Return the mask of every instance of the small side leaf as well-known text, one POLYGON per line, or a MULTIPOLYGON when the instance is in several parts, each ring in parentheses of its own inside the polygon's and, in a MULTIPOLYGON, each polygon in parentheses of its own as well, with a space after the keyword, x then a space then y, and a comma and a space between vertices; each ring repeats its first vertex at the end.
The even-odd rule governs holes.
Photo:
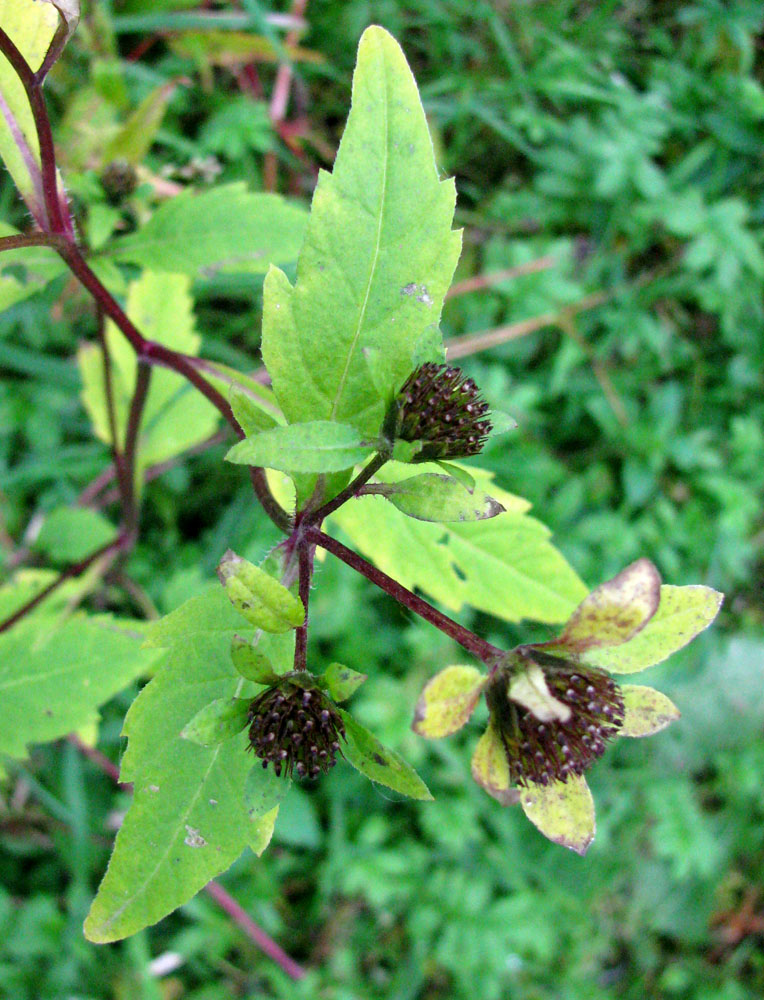
POLYGON ((505 511, 503 505, 482 491, 470 491, 454 478, 437 474, 425 473, 404 480, 387 488, 384 495, 394 506, 405 514, 416 519, 431 522, 461 522, 482 520, 494 517, 505 511))
POLYGON ((53 5, 59 14, 60 22, 51 41, 43 63, 38 74, 41 79, 45 76, 61 54, 68 40, 76 29, 80 16, 80 0, 41 0, 53 5))
POLYGON ((300 626, 304 623, 305 612, 301 601, 292 594, 278 581, 251 563, 228 550, 218 566, 218 575, 233 606, 251 624, 267 632, 280 633, 300 626))
POLYGON ((475 667, 455 665, 447 667, 430 680, 424 688, 416 706, 412 729, 425 738, 440 738, 450 735, 464 726, 474 711, 485 684, 486 677, 475 667))
POLYGON ((632 685, 622 685, 621 690, 624 701, 625 712, 623 722, 618 732, 618 736, 635 737, 642 737, 651 735, 660 731, 679 718, 681 713, 665 694, 649 687, 632 685))
POLYGON ((233 384, 230 391, 229 398, 234 416, 247 437, 253 436, 277 426, 277 422, 274 416, 266 410, 248 394, 239 387, 233 384))
POLYGON ((566 782, 553 782, 546 786, 536 785, 520 790, 520 802, 526 816, 546 838, 583 856, 594 839, 596 830, 594 804, 588 785, 583 777, 571 775, 566 782))
POLYGON ((320 679, 331 697, 336 702, 346 701, 367 679, 367 675, 351 669, 338 663, 331 663, 320 679))
POLYGON ((519 801, 519 791, 510 786, 510 773, 506 753, 500 735, 492 723, 490 723, 478 742, 472 758, 471 771, 473 779, 493 797, 504 805, 510 805, 519 801))
POLYGON ((509 432, 517 429, 518 425, 517 420, 503 411, 499 410, 491 409, 489 416, 492 428, 489 436, 492 438, 509 432))
POLYGON ((263 768, 259 760, 250 771, 245 782, 244 797, 244 803, 247 814, 253 822, 257 822, 277 808, 288 792, 292 783, 290 778, 277 777, 271 768, 263 768))
POLYGON ((347 712, 339 710, 347 731, 341 753, 349 763, 372 781, 377 782, 405 796, 422 800, 432 800, 433 797, 417 773, 396 753, 379 742, 374 735, 359 723, 347 712))
POLYGON ((269 685, 278 681, 279 677, 267 656, 245 639, 237 635, 232 639, 231 656, 234 667, 241 676, 248 680, 261 685, 269 685))
POLYGON ((705 586, 675 586, 665 585, 661 587, 659 608, 647 626, 626 644, 612 648, 590 649, 583 658, 586 662, 620 674, 635 673, 664 660, 673 653, 685 646, 715 620, 725 595, 705 586))
POLYGON ((250 835, 249 844, 251 849, 256 856, 260 857, 268 846, 272 838, 279 809, 278 805, 254 822, 253 830, 250 835))
POLYGON ((235 736, 245 728, 248 722, 249 699, 236 698, 221 698, 213 701, 200 710, 181 731, 181 737, 203 747, 213 747, 235 736))
POLYGON ((573 613, 560 636, 546 645, 580 653, 592 648, 615 646, 625 643, 643 629, 657 611, 659 605, 661 583, 659 574, 651 562, 643 558, 631 564, 613 578, 593 590, 581 603, 573 613))
POLYGON ((532 663, 512 678, 508 691, 509 698, 525 707, 538 719, 542 722, 558 721, 565 722, 570 718, 571 710, 568 706, 554 697, 549 690, 542 670, 536 663, 532 663))
POLYGON ((312 473, 336 472, 351 468, 376 451, 375 442, 364 442, 359 432, 352 426, 328 421, 314 421, 274 427, 242 441, 232 447, 225 457, 227 461, 237 464, 259 466, 287 472, 312 473))

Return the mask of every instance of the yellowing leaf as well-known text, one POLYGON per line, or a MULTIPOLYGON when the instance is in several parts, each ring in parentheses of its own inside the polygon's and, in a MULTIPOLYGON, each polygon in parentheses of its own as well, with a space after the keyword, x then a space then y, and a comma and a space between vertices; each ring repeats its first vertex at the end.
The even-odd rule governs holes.
POLYGON ((482 692, 486 678, 479 670, 470 666, 448 666, 427 683, 417 703, 412 728, 419 734, 427 738, 440 738, 451 734, 464 726, 472 714, 482 692))
POLYGON ((554 697, 549 690, 542 670, 536 663, 529 663, 524 669, 513 676, 509 684, 508 697, 526 708, 538 719, 543 722, 556 721, 566 722, 570 718, 571 710, 568 706, 554 697))
POLYGON ((497 500, 477 489, 468 490, 453 477, 438 474, 426 473, 411 477, 389 487, 384 496, 399 510, 410 517, 429 522, 464 522, 482 520, 494 517, 506 510, 497 500))
POLYGON ((536 785, 520 790, 520 803, 527 817, 540 831, 547 838, 582 855, 586 853, 594 838, 596 829, 594 805, 590 790, 584 778, 576 775, 570 775, 566 782, 551 782, 548 786, 536 785))
POLYGON ((630 685, 622 685, 621 690, 624 700, 625 712, 623 722, 618 732, 618 736, 635 737, 644 737, 658 732, 680 717, 680 712, 666 695, 649 687, 630 685))
POLYGON ((504 805, 509 805, 518 801, 519 795, 518 791, 510 786, 510 772, 505 749, 500 736, 493 723, 489 722, 488 727, 479 740, 473 755, 471 765, 471 772, 474 780, 484 788, 487 792, 504 805))
POLYGON ((233 606, 244 618, 257 628, 276 633, 286 632, 303 624, 305 613, 302 602, 281 584, 267 573, 229 550, 218 565, 218 575, 233 606))

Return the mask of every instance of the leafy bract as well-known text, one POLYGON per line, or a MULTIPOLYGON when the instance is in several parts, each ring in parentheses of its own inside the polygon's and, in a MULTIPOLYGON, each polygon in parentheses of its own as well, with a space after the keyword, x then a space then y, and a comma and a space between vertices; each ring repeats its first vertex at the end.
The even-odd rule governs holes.
MULTIPOLYGON (((115 941, 157 921, 190 898, 213 877, 228 867, 248 843, 263 849, 271 833, 247 813, 244 788, 253 760, 246 752, 247 737, 244 732, 208 749, 181 737, 182 730, 210 701, 251 696, 256 689, 236 672, 229 656, 234 631, 243 625, 219 587, 187 603, 155 627, 151 642, 170 646, 154 679, 145 687, 129 711, 123 730, 129 742, 122 763, 121 778, 134 784, 134 798, 117 838, 111 862, 85 924, 86 937, 97 942, 115 941), (186 636, 181 622, 189 620, 191 611, 209 627, 186 636)), ((291 651, 278 637, 260 636, 265 654, 279 664, 290 659, 291 651)), ((243 634, 251 640, 252 629, 243 634)))
POLYGON ((430 800, 432 796, 424 783, 414 770, 394 751, 382 745, 371 732, 345 711, 338 709, 345 726, 345 740, 342 744, 341 752, 349 763, 368 778, 408 797, 417 799, 430 800))
POLYGON ((461 728, 468 720, 475 708, 485 685, 485 677, 476 667, 457 665, 446 667, 426 684, 417 703, 412 728, 419 734, 428 738, 440 738, 451 734, 461 728))
POLYGON ((155 652, 141 649, 142 633, 133 623, 105 616, 89 617, 79 614, 62 624, 51 618, 49 629, 38 615, 22 621, 0 636, 0 752, 17 757, 25 757, 27 745, 54 740, 98 720, 98 707, 152 666, 158 656, 155 652))
POLYGON ((472 757, 471 768, 472 778, 493 797, 504 805, 515 804, 518 800, 518 791, 511 787, 509 766, 505 749, 500 734, 490 720, 488 726, 478 742, 472 757))
MULTIPOLYGON (((422 590, 455 612, 466 604, 512 622, 527 618, 550 623, 565 621, 586 593, 586 587, 549 540, 550 532, 543 524, 527 515, 529 503, 493 486, 489 474, 470 466, 479 488, 486 488, 506 511, 491 519, 471 523, 431 524, 411 521, 380 497, 366 496, 344 505, 329 518, 341 527, 357 549, 404 586, 422 590)), ((385 482, 397 482, 417 472, 394 461, 383 468, 376 477, 385 482)), ((436 464, 422 463, 416 471, 439 471, 436 464)))
POLYGON ((353 84, 352 106, 332 174, 322 173, 317 184, 294 288, 283 273, 273 267, 267 276, 264 290, 263 353, 280 405, 289 422, 335 420, 354 425, 366 436, 379 431, 384 406, 363 352, 366 347, 382 351, 390 386, 399 385, 412 370, 412 351, 424 328, 437 322, 460 249, 460 234, 451 230, 455 198, 453 181, 439 181, 429 132, 415 83, 398 44, 380 27, 370 27, 361 38, 353 84))
POLYGON ((228 451, 225 460, 238 464, 258 466, 290 472, 311 473, 336 472, 351 468, 376 451, 375 442, 364 442, 358 430, 354 426, 328 421, 314 421, 274 427, 239 442, 228 451))
POLYGON ((303 208, 274 194, 248 192, 243 184, 224 185, 203 193, 185 192, 162 205, 137 232, 116 241, 108 250, 109 257, 116 261, 134 263, 153 271, 183 274, 193 277, 207 277, 222 273, 264 273, 272 262, 284 263, 295 259, 302 241, 307 216, 303 208))
MULTIPOLYGON (((214 407, 179 374, 155 366, 152 370, 151 381, 140 429, 138 454, 141 466, 163 462, 205 439, 213 433, 218 423, 218 414, 214 407)), ((189 278, 181 275, 158 274, 147 271, 128 288, 127 314, 146 337, 189 355, 196 355, 201 340, 195 330, 189 278)), ((133 349, 110 321, 104 333, 111 358, 112 388, 119 446, 123 446, 131 399, 136 380, 136 363, 133 349)), ((111 444, 111 434, 105 391, 103 365, 100 348, 92 343, 80 348, 78 358, 84 385, 83 400, 99 438, 111 444)))
POLYGON ((502 513, 504 509, 498 501, 480 490, 469 490, 455 478, 445 475, 427 473, 408 478, 394 485, 384 495, 396 508, 408 516, 420 520, 431 522, 464 522, 488 519, 502 513))
POLYGON ((239 614, 257 628, 274 633, 286 632, 303 624, 305 617, 305 610, 301 600, 265 571, 228 550, 218 566, 218 574, 229 599, 239 614))
POLYGON ((248 708, 252 699, 231 697, 217 699, 204 706, 186 725, 181 732, 182 737, 203 747, 212 747, 238 734, 246 727, 248 719, 248 708))
POLYGON ((536 785, 520 790, 520 803, 528 819, 549 839, 582 855, 586 853, 595 836, 595 816, 593 799, 585 779, 572 773, 565 782, 555 781, 546 786, 536 785))
POLYGON ((570 718, 571 712, 569 706, 555 698, 548 689, 543 671, 536 663, 530 663, 521 671, 511 678, 508 690, 508 695, 511 700, 522 705, 538 719, 543 722, 558 721, 566 722, 570 718))
POLYGON ((633 685, 621 685, 621 691, 624 701, 624 719, 619 730, 619 736, 644 737, 658 732, 680 717, 680 712, 666 695, 649 687, 633 685))
POLYGON ((660 592, 660 601, 657 612, 643 629, 625 644, 613 647, 588 649, 582 657, 587 663, 602 667, 615 673, 627 674, 638 672, 663 660, 686 645, 713 622, 721 606, 723 594, 704 586, 678 586, 662 585, 660 592))
POLYGON ((367 680, 367 675, 337 663, 331 663, 319 680, 334 701, 345 701, 367 680))

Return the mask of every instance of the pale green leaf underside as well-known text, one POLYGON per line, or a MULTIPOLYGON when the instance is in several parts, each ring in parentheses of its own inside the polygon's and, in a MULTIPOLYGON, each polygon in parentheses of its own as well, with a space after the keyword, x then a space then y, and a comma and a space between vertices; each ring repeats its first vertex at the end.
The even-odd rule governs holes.
POLYGON ((350 425, 328 421, 313 421, 274 427, 239 442, 227 452, 226 460, 233 463, 257 466, 289 472, 308 473, 336 472, 351 468, 376 451, 375 443, 365 443, 357 429, 350 425))
POLYGON ((231 184, 200 193, 184 193, 162 205, 139 231, 116 241, 106 252, 115 261, 134 263, 153 271, 184 274, 193 277, 210 277, 220 273, 264 273, 272 263, 285 263, 295 259, 302 241, 307 217, 305 209, 274 194, 248 192, 243 184, 231 184))
POLYGON ((0 752, 16 757, 25 757, 27 745, 55 740, 98 719, 98 708, 135 678, 148 670, 156 659, 156 653, 141 649, 141 636, 129 622, 122 623, 107 616, 92 618, 78 615, 64 624, 45 629, 37 617, 20 623, 0 636, 0 752))
POLYGON ((362 350, 379 348, 386 360, 389 385, 399 385, 412 368, 412 352, 425 327, 437 323, 461 246, 460 234, 451 230, 455 198, 453 181, 439 181, 429 132, 415 83, 398 44, 381 28, 371 27, 362 36, 353 84, 352 107, 332 174, 322 173, 317 184, 294 289, 280 270, 269 271, 264 291, 263 354, 279 402, 289 422, 333 420, 352 424, 367 436, 378 432, 384 408, 362 350))
POLYGON ((442 738, 455 732, 466 724, 478 701, 485 683, 485 677, 475 667, 455 665, 445 668, 427 683, 417 703, 412 728, 419 734, 427 738, 442 738))
POLYGON ((566 782, 553 782, 546 786, 536 785, 520 790, 520 803, 528 819, 549 839, 582 855, 586 853, 595 836, 595 814, 593 800, 585 778, 570 774, 566 782))
MULTIPOLYGON (((470 467, 480 489, 485 487, 507 510, 490 520, 459 524, 433 524, 412 521, 380 497, 368 496, 346 504, 329 519, 340 526, 356 548, 408 589, 419 588, 454 612, 466 604, 509 621, 529 619, 550 623, 565 621, 588 590, 549 539, 550 531, 536 519, 527 516, 528 503, 493 486, 489 473, 470 467)), ((379 478, 393 482, 406 475, 406 467, 392 462, 381 471, 379 478)), ((437 465, 422 464, 417 470, 438 470, 437 465)))
POLYGON ((340 709, 346 732, 341 752, 347 761, 368 778, 408 797, 423 800, 431 800, 432 796, 424 783, 411 766, 406 763, 396 752, 382 745, 375 736, 359 723, 348 713, 340 709))
POLYGON ((644 737, 658 732, 680 717, 680 712, 666 695, 650 687, 634 685, 622 685, 621 690, 625 707, 624 719, 619 731, 619 736, 634 737, 644 737))
POLYGON ((679 586, 662 585, 660 593, 660 602, 657 612, 643 629, 627 643, 616 647, 587 650, 582 658, 589 663, 619 674, 635 673, 664 660, 673 653, 682 648, 712 623, 719 611, 723 598, 723 594, 703 586, 679 586))
POLYGON ((410 517, 429 522, 467 522, 491 518, 502 512, 503 508, 495 499, 478 489, 469 490, 454 478, 444 475, 427 473, 413 476, 396 485, 394 492, 386 494, 388 500, 400 511, 410 517))

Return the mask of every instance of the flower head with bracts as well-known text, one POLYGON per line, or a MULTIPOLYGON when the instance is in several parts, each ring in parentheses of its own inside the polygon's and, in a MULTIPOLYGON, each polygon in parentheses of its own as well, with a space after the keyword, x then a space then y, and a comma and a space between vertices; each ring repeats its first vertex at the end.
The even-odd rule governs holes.
POLYGON ((473 666, 450 666, 434 677, 425 687, 417 705, 413 727, 421 735, 434 739, 452 734, 467 722, 483 694, 489 711, 488 725, 472 757, 472 777, 505 806, 519 802, 527 817, 550 839, 583 855, 595 836, 594 804, 584 774, 617 736, 641 737, 655 734, 679 717, 679 711, 665 695, 649 687, 617 683, 610 674, 632 674, 662 660, 686 644, 715 619, 723 596, 706 587, 663 587, 657 570, 647 559, 640 559, 590 593, 573 613, 560 635, 551 641, 515 647, 484 674, 473 666))

